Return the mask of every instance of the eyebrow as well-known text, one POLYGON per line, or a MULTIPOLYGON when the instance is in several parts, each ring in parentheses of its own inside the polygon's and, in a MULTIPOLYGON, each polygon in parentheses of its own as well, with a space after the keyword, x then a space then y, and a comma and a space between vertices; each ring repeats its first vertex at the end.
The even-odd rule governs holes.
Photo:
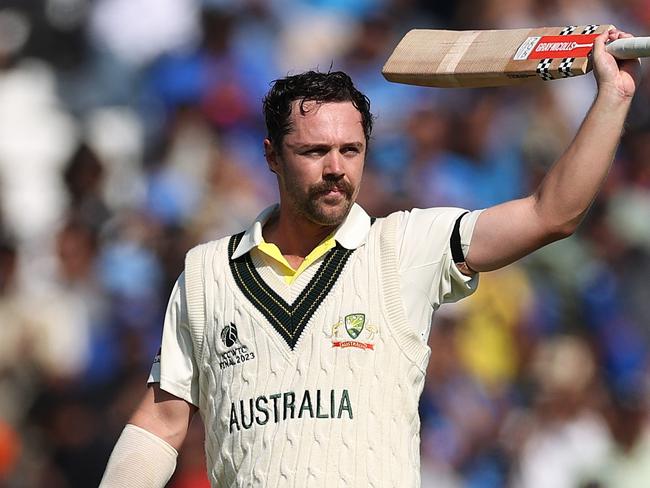
MULTIPOLYGON (((317 148, 330 148, 332 145, 328 143, 318 142, 312 143, 300 143, 294 144, 286 143, 290 148, 299 151, 317 148)), ((360 150, 364 147, 364 143, 357 141, 353 141, 340 144, 341 147, 353 147, 360 150)))

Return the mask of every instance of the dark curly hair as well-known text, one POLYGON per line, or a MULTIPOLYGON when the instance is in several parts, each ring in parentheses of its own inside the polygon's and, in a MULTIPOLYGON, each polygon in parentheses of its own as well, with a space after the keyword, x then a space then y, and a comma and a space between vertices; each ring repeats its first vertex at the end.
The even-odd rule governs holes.
POLYGON ((292 130, 290 118, 293 101, 300 100, 299 108, 304 115, 304 103, 310 101, 323 102, 351 102, 360 113, 362 117, 362 124, 367 146, 371 135, 373 122, 373 117, 370 111, 370 102, 367 96, 356 89, 350 77, 342 71, 328 72, 307 71, 303 73, 275 80, 263 101, 263 108, 267 130, 267 136, 276 151, 280 152, 284 136, 292 130))

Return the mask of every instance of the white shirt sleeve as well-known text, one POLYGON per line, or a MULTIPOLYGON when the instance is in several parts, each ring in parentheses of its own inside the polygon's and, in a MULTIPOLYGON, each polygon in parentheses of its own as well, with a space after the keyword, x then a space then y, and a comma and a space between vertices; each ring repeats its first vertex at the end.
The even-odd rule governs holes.
MULTIPOLYGON (((453 261, 450 245, 450 240, 456 219, 467 211, 459 208, 429 208, 402 212, 402 217, 397 234, 397 248, 401 289, 409 320, 425 339, 428 335, 432 314, 444 303, 454 302, 473 293, 478 285, 478 274, 471 277, 464 275, 457 267, 453 261)), ((482 210, 467 213, 463 218, 459 229, 463 253, 467 255, 476 222, 482 210)))
POLYGON ((199 401, 199 395, 198 370, 194 358, 193 345, 189 325, 186 299, 184 273, 180 275, 172 291, 167 308, 165 317, 160 351, 154 360, 149 377, 148 383, 160 383, 160 388, 197 406, 199 401))

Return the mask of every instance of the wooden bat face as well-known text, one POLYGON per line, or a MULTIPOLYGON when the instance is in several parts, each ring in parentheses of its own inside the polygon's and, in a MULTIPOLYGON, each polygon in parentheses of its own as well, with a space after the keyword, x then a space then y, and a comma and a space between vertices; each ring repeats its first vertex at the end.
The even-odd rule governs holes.
POLYGON ((426 30, 418 29, 408 32, 400 42, 384 66, 382 73, 388 81, 434 87, 479 87, 511 85, 534 80, 546 81, 586 74, 592 69, 589 56, 595 36, 612 28, 612 25, 585 25, 549 28, 471 31, 426 30))

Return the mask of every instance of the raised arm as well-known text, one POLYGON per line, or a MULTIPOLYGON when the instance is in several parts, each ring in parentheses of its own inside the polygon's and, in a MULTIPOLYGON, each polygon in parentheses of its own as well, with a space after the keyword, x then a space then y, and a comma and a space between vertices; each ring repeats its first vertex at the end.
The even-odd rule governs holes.
POLYGON ((608 174, 635 90, 639 69, 639 60, 617 61, 605 51, 605 41, 632 36, 616 30, 598 36, 594 44, 594 71, 598 85, 598 93, 575 138, 566 151, 553 166, 535 192, 529 197, 504 203, 488 209, 481 214, 476 224, 466 262, 470 269, 476 271, 489 271, 505 266, 547 244, 572 234, 583 217, 597 194, 608 174))
POLYGON ((147 391, 143 399, 122 433, 112 453, 99 488, 163 488, 175 470, 177 453, 185 438, 192 418, 197 408, 184 400, 162 390, 158 383, 154 383, 147 391))

